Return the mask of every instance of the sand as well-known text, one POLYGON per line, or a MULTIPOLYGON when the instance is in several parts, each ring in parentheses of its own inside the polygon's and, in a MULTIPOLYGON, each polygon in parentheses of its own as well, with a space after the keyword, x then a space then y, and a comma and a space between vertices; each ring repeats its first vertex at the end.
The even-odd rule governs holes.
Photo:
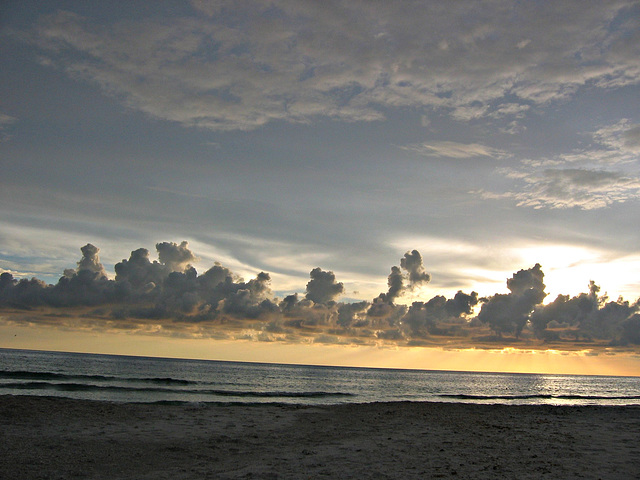
POLYGON ((476 405, 433 403, 383 403, 312 407, 277 405, 170 405, 124 404, 22 396, 0 396, 0 479, 292 479, 313 478, 370 479, 453 478, 464 479, 531 479, 548 478, 627 479, 640 478, 640 407, 564 407, 476 405))

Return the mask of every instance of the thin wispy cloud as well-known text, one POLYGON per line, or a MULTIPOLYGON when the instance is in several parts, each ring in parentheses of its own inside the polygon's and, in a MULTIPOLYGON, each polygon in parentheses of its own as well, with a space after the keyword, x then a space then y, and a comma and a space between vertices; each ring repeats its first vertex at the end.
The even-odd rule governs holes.
POLYGON ((0 143, 10 140, 11 136, 9 132, 9 127, 17 121, 17 119, 9 115, 0 112, 0 143))
POLYGON ((448 141, 438 142, 415 144, 403 146, 399 147, 405 150, 414 152, 424 156, 438 157, 458 159, 462 159, 478 157, 486 157, 501 158, 507 156, 506 152, 483 145, 475 143, 471 144, 466 144, 448 141))
POLYGON ((487 199, 514 199, 519 207, 563 209, 568 208, 577 208, 586 210, 601 209, 613 204, 640 199, 640 179, 626 176, 617 172, 600 171, 581 169, 546 169, 539 173, 526 174, 511 173, 512 177, 519 178, 523 183, 523 190, 516 192, 493 193, 484 191, 475 192, 487 199))
POLYGON ((497 192, 478 191, 482 197, 488 199, 514 199, 519 207, 524 207, 561 209, 574 207, 586 210, 601 209, 614 204, 640 199, 640 181, 638 177, 613 168, 637 162, 637 157, 640 134, 640 126, 630 123, 628 119, 622 119, 615 124, 603 126, 586 135, 594 142, 586 148, 552 158, 529 159, 522 161, 520 166, 498 169, 499 173, 518 182, 520 187, 517 191, 497 192))
POLYGON ((526 178, 525 182, 529 185, 528 191, 515 194, 519 206, 525 206, 537 208, 547 207, 554 208, 567 208, 576 207, 589 210, 603 208, 617 202, 623 202, 640 198, 640 180, 636 178, 630 178, 615 172, 585 170, 579 169, 564 169, 562 170, 545 170, 541 176, 533 176, 526 178))

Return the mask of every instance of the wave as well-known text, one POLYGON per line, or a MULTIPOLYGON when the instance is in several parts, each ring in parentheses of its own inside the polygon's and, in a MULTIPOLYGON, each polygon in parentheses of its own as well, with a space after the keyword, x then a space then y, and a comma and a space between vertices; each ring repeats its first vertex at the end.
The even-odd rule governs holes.
POLYGON ((121 377, 98 375, 65 374, 50 372, 12 371, 0 371, 0 379, 39 380, 52 380, 56 381, 75 380, 83 380, 97 382, 109 382, 113 381, 150 383, 160 385, 179 385, 183 386, 196 384, 199 382, 181 379, 154 377, 121 377))
POLYGON ((204 395, 228 397, 284 398, 311 398, 334 397, 347 397, 354 396, 356 394, 341 392, 307 391, 298 392, 284 391, 246 391, 211 389, 178 389, 155 387, 138 387, 114 385, 96 385, 80 383, 55 383, 36 381, 30 382, 20 382, 0 384, 0 389, 31 390, 46 390, 66 392, 101 392, 156 393, 186 395, 204 395))
POLYGON ((558 395, 548 394, 505 395, 484 395, 462 394, 439 394, 438 397, 445 398, 463 400, 550 400, 556 399, 561 400, 636 400, 640 399, 640 395, 626 395, 612 396, 590 395, 562 394, 558 395))

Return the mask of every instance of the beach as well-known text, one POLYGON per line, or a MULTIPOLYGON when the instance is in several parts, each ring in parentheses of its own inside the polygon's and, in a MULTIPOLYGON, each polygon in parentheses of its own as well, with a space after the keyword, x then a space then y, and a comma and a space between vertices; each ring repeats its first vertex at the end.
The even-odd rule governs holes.
POLYGON ((623 479, 640 478, 640 407, 577 407, 486 405, 403 402, 312 406, 265 404, 150 404, 100 402, 47 397, 0 395, 0 479, 247 479, 350 478, 357 479, 454 478, 519 479, 556 478, 623 479))

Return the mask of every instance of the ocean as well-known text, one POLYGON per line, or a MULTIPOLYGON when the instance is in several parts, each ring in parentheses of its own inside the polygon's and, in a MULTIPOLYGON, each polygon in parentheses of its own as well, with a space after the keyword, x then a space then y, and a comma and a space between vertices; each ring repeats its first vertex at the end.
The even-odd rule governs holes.
POLYGON ((409 401, 432 402, 454 402, 494 404, 595 405, 640 405, 640 377, 626 377, 460 372, 270 364, 71 353, 0 349, 0 394, 50 396, 122 402, 161 403, 282 403, 308 405, 409 401))

